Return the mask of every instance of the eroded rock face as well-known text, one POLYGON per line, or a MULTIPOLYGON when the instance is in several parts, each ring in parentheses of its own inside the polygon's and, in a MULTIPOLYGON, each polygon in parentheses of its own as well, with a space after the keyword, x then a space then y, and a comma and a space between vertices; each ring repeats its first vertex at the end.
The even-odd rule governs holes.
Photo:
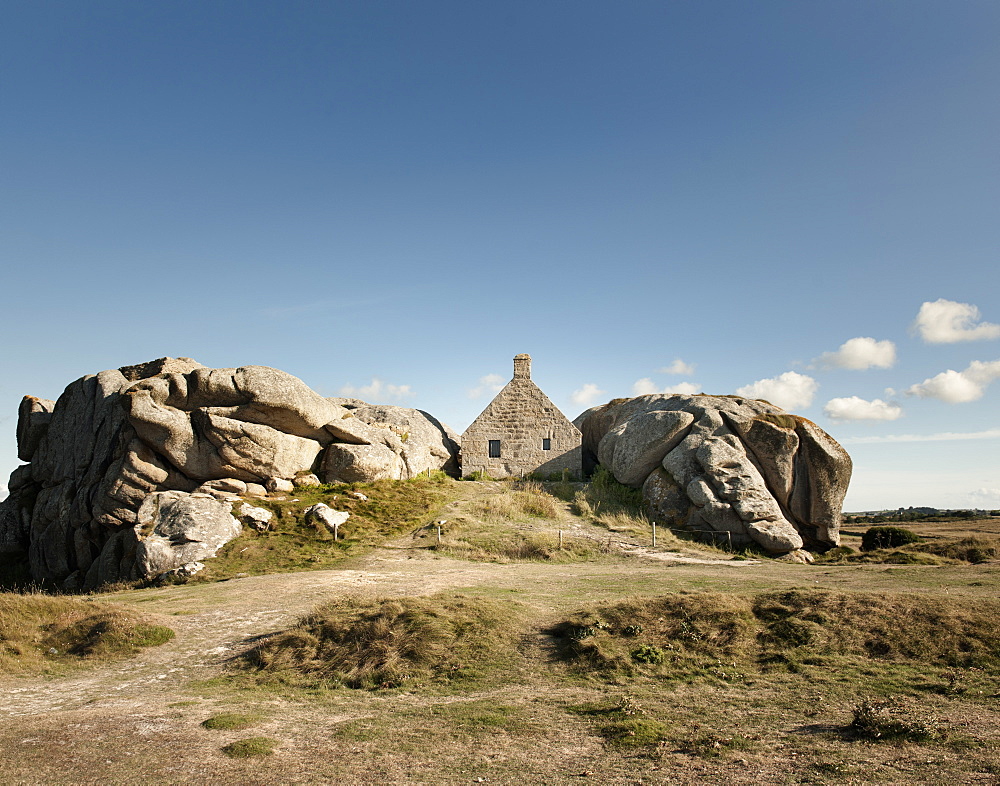
POLYGON ((851 474, 851 460, 845 450, 819 427, 804 418, 790 415, 767 402, 728 396, 654 394, 616 401, 584 412, 574 423, 583 431, 584 467, 602 464, 623 484, 641 489, 652 514, 662 521, 715 535, 735 544, 755 542, 773 554, 797 553, 804 547, 823 550, 838 544, 841 508, 851 474))
MULTIPOLYGON (((287 372, 260 366, 212 370, 188 358, 166 358, 91 375, 70 384, 56 403, 29 396, 21 403, 17 427, 18 455, 29 464, 14 470, 9 483, 10 496, 0 504, 0 550, 24 552, 33 578, 85 590, 105 583, 149 577, 206 557, 186 554, 196 548, 145 540, 139 514, 150 495, 173 491, 228 506, 235 496, 264 496, 266 486, 278 491, 322 472, 324 481, 411 477, 430 468, 455 472, 458 442, 452 431, 425 413, 398 407, 376 407, 359 401, 324 398, 287 372), (346 460, 358 452, 372 454, 368 461, 346 460)), ((183 504, 211 508, 208 501, 183 504)))
POLYGON ((232 505, 206 494, 192 494, 177 491, 153 492, 145 498, 138 513, 135 531, 137 536, 136 561, 139 575, 154 577, 190 563, 214 557, 223 545, 239 535, 243 527, 232 514, 232 505))

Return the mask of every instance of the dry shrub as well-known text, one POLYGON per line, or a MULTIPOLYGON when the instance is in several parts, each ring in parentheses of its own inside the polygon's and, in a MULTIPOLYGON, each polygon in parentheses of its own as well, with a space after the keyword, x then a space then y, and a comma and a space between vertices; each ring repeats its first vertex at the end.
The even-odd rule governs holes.
POLYGON ((523 609, 519 604, 445 593, 427 598, 392 598, 353 608, 344 600, 323 607, 301 620, 295 627, 264 642, 246 655, 245 664, 259 671, 292 682, 344 684, 356 688, 394 687, 406 682, 449 681, 457 679, 478 679, 496 669, 509 666, 516 658, 518 635, 522 625, 523 609))

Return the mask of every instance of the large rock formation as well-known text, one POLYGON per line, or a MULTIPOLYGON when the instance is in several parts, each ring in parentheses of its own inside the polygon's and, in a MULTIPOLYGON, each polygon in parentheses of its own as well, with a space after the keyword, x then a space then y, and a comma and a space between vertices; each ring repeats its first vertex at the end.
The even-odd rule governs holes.
POLYGON ((655 394, 619 400, 588 410, 574 422, 582 430, 585 470, 601 464, 621 483, 641 490, 652 514, 659 520, 695 531, 718 534, 734 544, 757 543, 770 553, 781 554, 805 548, 823 550, 839 544, 840 513, 852 469, 849 454, 833 439, 809 420, 788 414, 768 402, 728 396, 655 394))
POLYGON ((164 359, 87 376, 69 385, 56 403, 27 395, 21 404, 17 426, 18 456, 27 463, 13 471, 8 486, 11 495, 0 504, 0 550, 25 552, 32 578, 74 588, 90 588, 110 582, 147 577, 211 555, 240 530, 226 503, 216 511, 214 501, 238 494, 264 494, 264 488, 287 488, 289 482, 314 472, 325 482, 408 478, 430 469, 457 470, 458 436, 420 410, 369 405, 359 401, 323 398, 290 374, 256 365, 233 369, 209 369, 188 358, 164 359))

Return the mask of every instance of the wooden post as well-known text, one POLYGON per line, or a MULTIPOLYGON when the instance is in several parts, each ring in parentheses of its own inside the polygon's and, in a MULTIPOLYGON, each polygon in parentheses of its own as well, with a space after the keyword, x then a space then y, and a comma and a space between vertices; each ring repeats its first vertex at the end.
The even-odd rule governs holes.
POLYGON ((657 538, 656 523, 655 520, 652 524, 652 547, 655 548, 657 544, 657 538))
POLYGON ((563 548, 563 531, 561 528, 559 531, 559 549, 562 550, 563 548))
POLYGON ((437 525, 437 542, 439 545, 442 541, 442 533, 440 521, 437 525))
POLYGON ((334 532, 333 532, 335 543, 338 539, 339 529, 339 523, 335 523, 334 526, 334 532))

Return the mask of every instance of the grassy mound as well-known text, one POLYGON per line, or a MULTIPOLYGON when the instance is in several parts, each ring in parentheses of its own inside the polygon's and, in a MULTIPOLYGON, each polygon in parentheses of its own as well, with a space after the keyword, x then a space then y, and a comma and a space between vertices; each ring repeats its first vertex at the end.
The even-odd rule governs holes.
POLYGON ((296 626, 265 641, 245 656, 244 665, 263 676, 294 684, 329 684, 360 688, 389 688, 411 683, 477 682, 497 670, 509 669, 515 661, 525 610, 518 604, 448 593, 425 598, 392 598, 361 606, 351 606, 347 601, 326 605, 301 620, 296 626))
POLYGON ((835 592, 823 590, 797 589, 746 596, 711 593, 683 593, 653 598, 642 598, 575 614, 553 628, 561 658, 583 669, 606 674, 650 675, 668 679, 713 678, 727 682, 742 678, 747 672, 779 666, 797 669, 803 664, 819 666, 876 660, 953 667, 995 667, 1000 661, 1000 631, 994 623, 1000 604, 937 599, 925 596, 835 592))
POLYGON ((820 562, 833 564, 864 563, 926 565, 959 564, 963 563, 974 564, 1000 559, 1000 539, 981 536, 972 536, 955 540, 929 541, 914 542, 897 548, 880 548, 859 553, 850 548, 842 547, 833 549, 818 558, 820 562))
POLYGON ((193 578, 193 582, 222 580, 241 574, 255 575, 331 568, 350 557, 360 555, 390 538, 428 523, 437 509, 455 496, 455 482, 442 472, 405 481, 381 481, 366 483, 327 485, 314 488, 298 488, 284 500, 251 500, 251 504, 271 510, 274 514, 270 529, 261 533, 246 527, 241 536, 226 544, 217 557, 206 562, 206 569, 193 578), (352 515, 340 529, 340 540, 334 541, 331 534, 311 523, 305 524, 305 510, 320 501, 352 515), (350 491, 361 491, 369 499, 360 500, 347 496, 350 491))
POLYGON ((116 659, 133 655, 141 648, 163 644, 175 636, 173 631, 126 607, 66 596, 26 595, 3 593, 0 597, 0 673, 44 671, 54 665, 116 659))

